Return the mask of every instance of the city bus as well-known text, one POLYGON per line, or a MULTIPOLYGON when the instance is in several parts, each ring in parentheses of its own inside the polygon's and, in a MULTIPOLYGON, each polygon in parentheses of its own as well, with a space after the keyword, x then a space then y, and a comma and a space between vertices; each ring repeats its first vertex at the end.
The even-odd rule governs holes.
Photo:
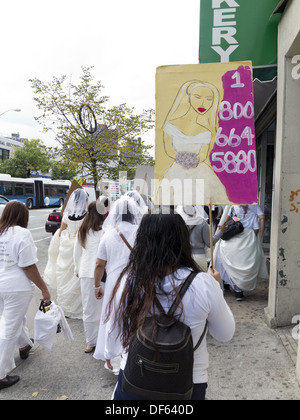
POLYGON ((26 205, 28 209, 52 206, 62 206, 66 198, 71 182, 67 180, 53 180, 46 178, 20 178, 12 177, 8 174, 0 174, 0 194, 10 200, 17 200, 22 202, 26 205))

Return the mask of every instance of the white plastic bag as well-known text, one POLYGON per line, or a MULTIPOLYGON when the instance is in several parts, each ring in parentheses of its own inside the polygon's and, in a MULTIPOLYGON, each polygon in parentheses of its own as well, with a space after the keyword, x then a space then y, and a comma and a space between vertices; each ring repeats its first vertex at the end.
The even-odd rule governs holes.
POLYGON ((35 342, 39 344, 43 347, 49 351, 51 351, 54 341, 57 332, 58 324, 60 324, 62 332, 67 340, 72 340, 74 339, 70 328, 66 320, 62 309, 57 305, 53 302, 50 303, 50 309, 45 312, 39 309, 36 314, 34 320, 34 338, 35 342))

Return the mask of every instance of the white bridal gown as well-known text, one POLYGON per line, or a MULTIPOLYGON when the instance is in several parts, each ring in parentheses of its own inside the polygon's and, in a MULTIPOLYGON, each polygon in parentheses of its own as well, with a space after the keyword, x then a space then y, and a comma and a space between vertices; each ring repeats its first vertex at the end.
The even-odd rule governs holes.
POLYGON ((57 291, 57 304, 63 309, 65 316, 77 319, 82 319, 82 305, 80 280, 74 273, 73 250, 77 231, 83 220, 70 220, 65 213, 62 221, 68 225, 67 229, 63 230, 60 238, 58 234, 60 230, 57 230, 51 241, 48 251, 48 261, 44 273, 44 280, 49 286, 57 291))

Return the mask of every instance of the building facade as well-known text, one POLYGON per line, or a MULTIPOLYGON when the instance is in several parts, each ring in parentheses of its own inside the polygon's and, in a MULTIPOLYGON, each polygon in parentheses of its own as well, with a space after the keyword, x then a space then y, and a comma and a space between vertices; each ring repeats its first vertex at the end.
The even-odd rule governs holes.
POLYGON ((20 137, 19 133, 12 133, 11 137, 1 136, 0 137, 0 162, 5 160, 12 156, 11 155, 11 154, 14 148, 18 148, 23 147, 24 143, 23 143, 25 139, 20 137))
POLYGON ((252 60, 254 68, 253 84, 255 112, 255 125, 257 160, 259 204, 266 214, 266 225, 263 246, 270 263, 270 276, 268 305, 265 311, 267 325, 273 328, 291 325, 296 316, 300 316, 300 178, 300 21, 300 0, 268 0, 264 1, 230 0, 223 1, 215 0, 209 1, 201 0, 200 27, 200 62, 217 61, 252 60), (217 54, 223 50, 224 54, 217 54), (230 56, 224 57, 229 52, 230 56))
POLYGON ((300 314, 300 183, 300 63, 300 2, 296 0, 280 1, 279 10, 283 13, 278 27, 278 74, 275 151, 275 161, 273 175, 273 190, 271 240, 270 254, 271 258, 269 295, 269 301, 266 310, 266 318, 269 326, 273 327, 290 325, 294 317, 300 314))

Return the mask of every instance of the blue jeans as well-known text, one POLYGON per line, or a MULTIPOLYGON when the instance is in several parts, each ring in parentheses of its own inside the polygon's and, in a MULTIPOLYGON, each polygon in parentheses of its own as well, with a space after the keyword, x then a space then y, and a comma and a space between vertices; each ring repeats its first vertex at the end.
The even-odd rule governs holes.
MULTIPOLYGON (((122 384, 123 370, 119 370, 118 382, 117 387, 116 387, 113 400, 144 400, 144 399, 135 395, 123 392, 122 389, 122 384)), ((201 383, 199 384, 194 384, 191 400, 205 400, 206 391, 207 387, 207 383, 201 383)))

